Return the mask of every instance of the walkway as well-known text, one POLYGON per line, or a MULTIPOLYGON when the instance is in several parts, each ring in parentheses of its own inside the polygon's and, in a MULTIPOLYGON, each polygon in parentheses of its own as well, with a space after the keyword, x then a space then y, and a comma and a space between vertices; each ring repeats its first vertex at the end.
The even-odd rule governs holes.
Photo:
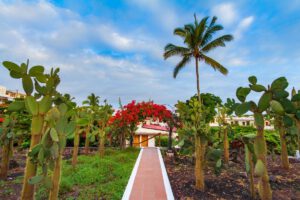
POLYGON ((136 162, 124 194, 122 200, 174 200, 173 194, 171 188, 160 150, 154 147, 152 148, 142 148, 136 162))

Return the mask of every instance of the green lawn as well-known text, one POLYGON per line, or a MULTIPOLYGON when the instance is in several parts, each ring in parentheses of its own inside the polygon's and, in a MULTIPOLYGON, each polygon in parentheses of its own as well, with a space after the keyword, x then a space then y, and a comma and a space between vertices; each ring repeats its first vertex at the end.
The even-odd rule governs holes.
MULTIPOLYGON (((104 158, 101 158, 97 155, 85 156, 83 155, 78 157, 78 164, 74 170, 69 161, 64 161, 59 198, 62 199, 83 199, 87 200, 90 199, 104 199, 117 200, 121 199, 139 152, 139 149, 131 149, 129 148, 123 151, 108 149, 104 158)), ((43 188, 39 188, 35 199, 47 199, 45 189, 43 188)))

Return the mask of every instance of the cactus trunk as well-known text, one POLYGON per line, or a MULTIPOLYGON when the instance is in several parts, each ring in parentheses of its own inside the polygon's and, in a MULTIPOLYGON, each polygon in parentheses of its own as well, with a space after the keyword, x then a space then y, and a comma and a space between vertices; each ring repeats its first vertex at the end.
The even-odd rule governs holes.
POLYGON ((79 127, 76 127, 74 138, 74 142, 73 153, 72 162, 72 166, 75 167, 77 163, 78 157, 79 144, 80 140, 79 133, 79 127))
POLYGON ((249 168, 247 172, 248 173, 249 181, 249 186, 250 194, 253 200, 254 198, 255 200, 255 193, 254 176, 254 167, 253 160, 253 156, 251 152, 248 148, 246 144, 245 147, 245 151, 246 157, 245 157, 247 165, 248 163, 249 168))
POLYGON ((298 133, 298 149, 300 152, 300 120, 297 120, 296 125, 297 125, 298 133))
POLYGON ((100 132, 99 143, 99 156, 102 157, 104 156, 105 152, 105 134, 103 130, 100 132))
MULTIPOLYGON (((34 176, 36 175, 37 169, 37 165, 31 162, 30 158, 28 155, 26 159, 26 164, 24 176, 23 185, 21 196, 21 200, 29 200, 34 199, 34 194, 35 186, 31 184, 28 183, 29 179, 34 176)), ((38 115, 37 116, 33 116, 31 124, 31 142, 29 151, 39 143, 42 135, 42 131, 44 122, 44 116, 38 115)))
POLYGON ((204 173, 203 169, 204 155, 204 144, 201 143, 201 139, 200 136, 196 136, 195 139, 195 171, 196 189, 197 189, 201 191, 204 191, 205 187, 204 180, 204 173))
POLYGON ((283 168, 288 170, 289 168, 289 162, 287 148, 285 137, 285 131, 284 127, 280 127, 279 130, 280 135, 281 149, 281 163, 283 168))
POLYGON ((7 178, 9 168, 9 164, 10 156, 12 152, 13 148, 12 150, 12 145, 13 141, 11 138, 8 143, 3 146, 2 151, 2 158, 0 175, 0 179, 4 179, 3 180, 7 178))
POLYGON ((62 161, 62 157, 61 153, 57 159, 56 159, 54 168, 52 178, 52 188, 50 190, 49 196, 49 200, 57 200, 58 198, 59 188, 61 176, 61 167, 62 161))
POLYGON ((257 159, 257 160, 261 160, 264 166, 263 173, 260 177, 258 184, 259 195, 261 199, 266 200, 271 200, 272 198, 272 191, 270 186, 268 173, 267 164, 267 158, 266 160, 267 153, 267 149, 266 142, 264 136, 264 128, 262 127, 258 127, 257 130, 257 134, 254 145, 255 147, 255 152, 257 159))
POLYGON ((229 162, 229 146, 228 135, 228 131, 227 126, 224 130, 224 145, 223 143, 224 147, 224 160, 225 164, 228 164, 229 162))
POLYGON ((89 152, 89 142, 90 142, 88 137, 90 130, 90 126, 88 126, 85 133, 85 154, 88 154, 89 152))

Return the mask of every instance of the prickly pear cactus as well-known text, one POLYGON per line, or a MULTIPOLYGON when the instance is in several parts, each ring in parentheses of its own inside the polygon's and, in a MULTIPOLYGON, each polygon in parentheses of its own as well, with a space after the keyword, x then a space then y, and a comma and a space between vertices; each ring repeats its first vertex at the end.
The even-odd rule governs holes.
MULTIPOLYGON (((30 153, 36 145, 38 145, 43 134, 44 129, 45 117, 46 113, 51 109, 53 102, 53 98, 57 93, 56 88, 60 82, 59 76, 58 75, 59 69, 51 69, 50 73, 48 74, 45 73, 45 68, 39 65, 29 68, 29 61, 20 65, 9 61, 4 61, 3 66, 8 69, 11 77, 15 79, 21 79, 23 88, 26 94, 26 97, 23 104, 15 104, 14 107, 19 106, 18 108, 24 105, 28 112, 32 115, 31 132, 31 140, 30 153)), ((34 185, 30 184, 29 179, 35 176, 37 169, 37 165, 31 161, 29 156, 26 161, 26 165, 21 199, 34 199, 34 185)))

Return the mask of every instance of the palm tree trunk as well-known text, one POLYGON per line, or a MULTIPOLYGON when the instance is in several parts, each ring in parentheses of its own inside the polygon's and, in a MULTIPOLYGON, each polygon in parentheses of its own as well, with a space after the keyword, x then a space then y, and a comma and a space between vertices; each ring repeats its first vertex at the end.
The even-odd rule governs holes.
POLYGON ((198 101, 201 102, 200 90, 200 86, 199 73, 198 59, 199 58, 195 57, 196 67, 196 73, 197 87, 197 91, 198 101))

